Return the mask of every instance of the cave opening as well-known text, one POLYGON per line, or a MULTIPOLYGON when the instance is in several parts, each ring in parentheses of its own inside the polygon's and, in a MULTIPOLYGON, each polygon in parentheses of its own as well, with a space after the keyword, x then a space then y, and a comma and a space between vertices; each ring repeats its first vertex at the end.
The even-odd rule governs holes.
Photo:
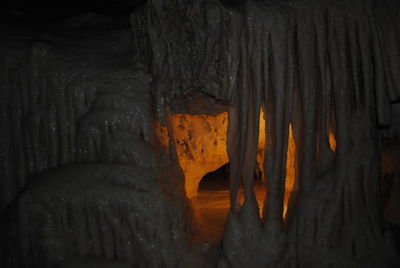
MULTIPOLYGON (((198 188, 197 194, 190 199, 192 203, 199 228, 198 232, 193 239, 197 242, 206 242, 214 244, 219 242, 222 237, 230 206, 229 199, 230 192, 229 187, 229 162, 214 171, 211 171, 201 178, 198 188)), ((266 192, 265 183, 262 178, 261 170, 257 167, 254 172, 254 191, 261 215, 266 192)), ((243 184, 240 184, 239 191, 240 201, 243 205, 244 197, 244 191, 243 184)))
POLYGON ((217 243, 221 238, 228 213, 229 209, 229 163, 223 165, 219 168, 206 174, 206 175, 202 177, 196 195, 191 198, 192 203, 198 227, 194 240, 197 242, 208 241, 206 242, 217 243))
MULTIPOLYGON (((231 194, 229 180, 229 159, 227 148, 228 112, 214 114, 195 114, 175 113, 170 116, 169 127, 158 125, 158 136, 164 148, 171 146, 168 140, 172 139, 175 149, 176 157, 183 172, 185 191, 192 204, 198 230, 194 236, 196 242, 204 241, 212 243, 218 243, 222 236, 228 213, 231 207, 230 200, 231 194)), ((264 160, 265 154, 267 132, 264 111, 260 110, 259 122, 258 147, 253 175, 253 185, 252 190, 258 205, 260 218, 264 218, 263 211, 267 191, 266 182, 269 174, 265 174, 264 160)), ((283 218, 285 221, 290 196, 295 184, 296 148, 292 126, 289 124, 287 145, 283 207, 283 218)), ((245 199, 245 189, 242 181, 238 189, 238 201, 242 207, 245 199)), ((335 150, 335 139, 334 134, 331 130, 329 137, 331 149, 335 150)))
POLYGON ((214 171, 212 171, 203 176, 199 184, 198 189, 198 194, 204 192, 212 190, 227 190, 229 187, 229 163, 227 163, 222 166, 214 171))
MULTIPOLYGON (((203 192, 219 190, 229 190, 229 162, 215 170, 210 172, 203 176, 198 186, 197 195, 203 192)), ((254 182, 255 186, 259 186, 264 185, 262 178, 262 172, 258 165, 257 165, 254 171, 254 182)), ((243 188, 243 185, 240 186, 243 188)))
POLYGON ((400 267, 400 61, 400 0, 367 1, 355 0, 321 1, 225 0, 207 1, 117 0, 110 4, 89 0, 61 2, 55 8, 28 4, 26 0, 20 0, 3 10, 0 74, 0 267, 80 267, 69 260, 84 262, 88 259, 111 266, 118 259, 133 267, 331 267, 400 267))

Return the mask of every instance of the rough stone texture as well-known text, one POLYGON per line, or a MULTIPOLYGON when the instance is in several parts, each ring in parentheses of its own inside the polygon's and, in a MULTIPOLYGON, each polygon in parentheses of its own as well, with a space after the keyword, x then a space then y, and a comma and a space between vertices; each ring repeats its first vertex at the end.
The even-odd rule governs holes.
POLYGON ((14 247, 2 248, 7 254, 5 259, 6 267, 52 267, 70 255, 77 254, 81 256, 97 256, 109 259, 118 259, 125 260, 137 267, 176 267, 186 250, 185 246, 188 242, 193 227, 190 218, 190 210, 182 188, 177 185, 169 188, 161 186, 165 176, 171 179, 174 174, 161 174, 152 169, 126 164, 75 164, 49 170, 38 174, 31 180, 31 184, 19 199, 17 206, 16 224, 10 223, 8 238, 14 247))
POLYGON ((149 54, 153 56, 152 72, 157 78, 152 86, 161 123, 168 114, 163 107, 177 95, 184 95, 186 90, 196 86, 205 93, 229 104, 228 155, 230 160, 231 212, 226 227, 223 242, 224 255, 221 264, 236 267, 287 267, 343 267, 347 266, 396 267, 399 261, 390 230, 383 222, 382 203, 380 188, 380 159, 381 127, 397 123, 391 116, 392 105, 400 98, 399 85, 396 73, 400 70, 398 58, 399 38, 398 1, 237 1, 231 5, 221 1, 170 1, 177 9, 168 9, 164 1, 154 0, 148 2, 147 29, 150 46, 149 54), (260 108, 265 109, 267 130, 264 167, 267 178, 267 195, 263 214, 260 219, 252 187, 256 159, 260 108), (287 143, 290 123, 292 125, 296 149, 296 174, 294 188, 288 210, 288 219, 283 221, 283 213, 287 143), (246 200, 241 208, 237 193, 241 181, 245 184, 246 200), (334 153, 329 145, 329 132, 334 132, 337 146, 334 153), (191 68, 198 60, 202 68, 191 68), (186 49, 179 49, 183 43, 186 49))
POLYGON ((139 238, 134 245, 139 251, 124 250, 125 243, 95 243, 105 256, 124 256, 140 266, 176 266, 181 255, 189 256, 181 263, 193 263, 195 253, 183 254, 186 244, 172 245, 175 227, 180 234, 185 233, 183 183, 173 139, 169 140, 169 153, 163 156, 155 137, 156 121, 170 128, 172 104, 177 98, 198 90, 228 106, 228 154, 230 162, 231 208, 222 243, 221 254, 216 256, 219 267, 398 267, 400 262, 391 231, 383 220, 380 161, 382 136, 397 142, 399 123, 393 116, 400 97, 400 45, 399 2, 394 0, 375 1, 349 0, 226 1, 180 0, 151 0, 130 15, 131 33, 126 25, 117 25, 107 20, 81 17, 64 24, 24 31, 3 29, 6 42, 2 42, 0 72, 0 130, 0 186, 2 211, 20 211, 14 218, 9 214, 8 220, 15 223, 14 236, 27 225, 27 235, 21 235, 22 240, 9 240, 0 254, 0 261, 19 264, 18 259, 43 267, 54 263, 67 255, 92 250, 86 239, 90 234, 81 220, 107 221, 104 240, 117 241, 128 218, 118 212, 144 205, 135 199, 140 197, 130 186, 148 185, 151 189, 145 200, 159 192, 178 195, 172 205, 152 200, 154 215, 172 215, 161 221, 145 223, 143 227, 122 231, 132 234, 137 230, 157 236, 141 246, 139 238), (260 109, 265 110, 266 122, 264 169, 266 175, 267 193, 263 215, 259 215, 252 187, 257 155, 260 109), (289 203, 287 220, 283 221, 283 212, 289 128, 291 123, 296 147, 296 171, 293 191, 289 203), (110 181, 120 179, 108 173, 109 163, 129 164, 128 173, 140 176, 120 188, 122 199, 109 192, 110 181), (94 206, 107 199, 118 205, 109 210, 98 206, 89 212, 100 213, 94 217, 84 212, 87 203, 94 206), (236 198, 240 181, 245 185, 245 201, 242 207, 236 198), (67 231, 56 232, 70 216, 75 219, 68 223, 75 235, 67 236, 67 231), (329 132, 334 132, 337 146, 335 153, 329 146, 329 132), (27 183, 41 171, 44 178, 40 184, 27 183), (148 169, 164 176, 156 175, 146 180, 148 169), (97 189, 98 196, 86 199, 92 189, 97 189), (78 182, 73 189, 69 188, 70 176, 78 182), (162 252, 152 252, 147 245, 156 245, 162 252), (71 167, 83 176, 67 175, 71 167), (66 199, 57 203, 46 200, 50 197, 66 199), (78 163, 88 165, 82 169, 75 169, 78 163), (106 163, 101 168, 89 163, 106 163))
POLYGON ((90 16, 80 16, 51 27, 35 25, 3 30, 6 38, 2 45, 0 104, 1 109, 0 122, 1 135, 0 144, 0 175, 1 239, 0 267, 51 267, 71 255, 94 256, 112 259, 123 259, 138 267, 176 267, 188 249, 187 245, 193 228, 189 203, 185 196, 183 176, 176 162, 162 151, 157 142, 154 129, 155 125, 150 88, 151 77, 144 66, 137 62, 128 23, 91 14, 90 16))
POLYGON ((149 85, 151 78, 146 72, 145 68, 135 63, 131 43, 130 32, 122 25, 94 25, 77 27, 58 26, 57 30, 32 28, 32 32, 44 32, 33 34, 30 40, 20 40, 24 34, 15 29, 14 36, 7 36, 2 63, 1 82, 1 127, 2 131, 0 162, 1 208, 5 207, 24 186, 29 175, 49 168, 76 162, 127 162, 154 167, 156 159, 150 143, 154 143, 151 130, 153 126, 151 100, 149 85))

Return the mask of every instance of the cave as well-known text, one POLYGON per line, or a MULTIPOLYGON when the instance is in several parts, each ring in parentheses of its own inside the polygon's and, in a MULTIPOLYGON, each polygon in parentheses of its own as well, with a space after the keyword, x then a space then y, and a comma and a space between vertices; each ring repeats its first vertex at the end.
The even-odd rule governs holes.
POLYGON ((229 190, 229 161, 228 163, 211 172, 208 173, 204 176, 202 178, 199 184, 198 191, 198 193, 203 192, 205 192, 215 190, 229 190))
POLYGON ((400 267, 400 2, 395 0, 117 0, 112 2, 88 0, 62 0, 54 7, 41 1, 11 1, 1 12, 0 69, 0 267, 10 268, 93 267, 193 267, 206 268, 278 267, 287 268, 400 267))
MULTIPOLYGON (((219 243, 222 237, 229 210, 229 162, 214 171, 210 172, 203 176, 199 184, 197 195, 193 196, 191 199, 194 210, 194 214, 198 222, 199 233, 194 236, 194 240, 199 243, 207 243, 211 245, 215 245, 219 243)), ((255 170, 254 175, 254 191, 261 214, 263 206, 263 201, 265 198, 265 182, 262 181, 260 170, 255 170)), ((241 202, 243 205, 244 197, 244 189, 242 184, 239 189, 241 197, 241 202)))
POLYGON ((191 198, 191 200, 194 210, 194 214, 198 222, 199 234, 193 239, 199 243, 204 243, 215 244, 219 242, 222 237, 224 224, 225 225, 229 209, 229 181, 227 171, 227 165, 225 165, 216 170, 208 173, 200 180, 197 195, 191 198))

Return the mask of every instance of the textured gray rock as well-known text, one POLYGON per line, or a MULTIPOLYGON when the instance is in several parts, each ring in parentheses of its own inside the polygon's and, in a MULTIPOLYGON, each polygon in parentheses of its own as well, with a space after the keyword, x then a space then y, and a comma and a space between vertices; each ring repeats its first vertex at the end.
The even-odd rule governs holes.
MULTIPOLYGON (((0 261, 9 266, 50 266, 73 254, 125 259, 139 267, 173 267, 193 263, 200 266, 218 263, 219 267, 398 267, 400 262, 391 231, 383 221, 380 160, 382 137, 398 142, 398 121, 395 117, 400 96, 400 3, 394 0, 374 1, 350 0, 225 1, 181 0, 150 0, 130 16, 131 26, 89 23, 85 18, 49 28, 36 28, 29 33, 5 29, 0 74, 0 208, 11 212, 3 222, 10 238, 2 246, 0 261), (182 175, 177 162, 174 141, 170 140, 169 155, 163 154, 155 138, 156 121, 169 127, 170 111, 179 112, 179 101, 198 90, 214 100, 205 98, 191 108, 223 103, 229 110, 228 153, 230 161, 231 209, 225 230, 220 255, 213 256, 217 261, 205 262, 205 252, 199 253, 189 247, 186 238, 191 230, 189 204, 184 196, 182 175), (264 169, 267 176, 267 194, 263 215, 259 216, 252 186, 256 158, 260 109, 265 110, 267 126, 264 169), (296 177, 286 220, 283 219, 286 156, 289 125, 292 125, 296 149, 296 177), (237 200, 238 187, 242 181, 245 188, 245 203, 241 206, 237 200), (335 132, 336 152, 330 148, 328 138, 329 131, 335 132)), ((183 111, 195 112, 183 105, 183 111)))
POLYGON ((127 164, 76 164, 52 169, 38 174, 31 180, 31 184, 18 200, 16 222, 9 222, 7 228, 14 231, 7 236, 16 248, 3 248, 3 252, 8 252, 6 260, 11 267, 51 267, 73 254, 125 260, 137 267, 176 267, 186 249, 193 227, 190 216, 190 210, 182 187, 176 186, 162 189, 160 181, 165 180, 164 176, 173 177, 173 174, 161 174, 155 170, 127 164))

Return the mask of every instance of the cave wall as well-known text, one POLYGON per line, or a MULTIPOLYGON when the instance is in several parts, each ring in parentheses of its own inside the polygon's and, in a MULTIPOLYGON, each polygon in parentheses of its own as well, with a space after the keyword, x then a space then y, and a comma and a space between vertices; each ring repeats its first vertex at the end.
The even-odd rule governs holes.
POLYGON ((152 138, 151 134, 152 122, 151 97, 149 93, 149 83, 151 79, 143 66, 137 65, 134 61, 134 54, 131 50, 131 34, 126 26, 109 26, 108 30, 103 24, 85 29, 67 27, 55 30, 47 29, 32 29, 33 35, 28 39, 24 32, 10 33, 3 45, 2 78, 2 118, 1 123, 3 132, 1 156, 1 208, 5 207, 25 185, 28 176, 48 168, 79 162, 112 162, 137 163, 146 167, 155 166, 156 157, 151 148, 152 138), (138 158, 138 151, 146 151, 146 158, 138 158))
POLYGON ((186 251, 191 232, 194 230, 189 203, 185 195, 183 175, 175 160, 162 150, 157 140, 150 87, 151 78, 145 65, 138 63, 136 51, 132 50, 132 37, 128 19, 122 23, 118 20, 92 14, 88 14, 50 25, 15 25, 8 29, 2 28, 5 38, 1 48, 0 105, 2 110, 0 121, 1 136, 0 143, 0 267, 53 267, 71 256, 92 256, 109 259, 120 259, 141 267, 177 267, 186 251))
POLYGON ((229 104, 228 153, 230 162, 231 212, 225 229, 222 265, 237 267, 285 266, 288 262, 292 267, 342 267, 348 265, 377 267, 382 266, 395 267, 399 261, 390 231, 383 222, 382 197, 380 190, 380 152, 384 133, 389 126, 397 123, 391 116, 393 106, 399 100, 400 88, 398 81, 399 60, 398 56, 399 38, 398 1, 242 1, 233 4, 216 1, 170 1, 175 16, 168 16, 168 9, 163 1, 150 1, 146 18, 150 48, 147 52, 152 59, 152 72, 157 77, 152 86, 161 123, 169 113, 164 107, 177 95, 184 94, 186 89, 197 87, 204 92, 229 104), (256 160, 260 107, 265 110, 267 126, 266 140, 264 169, 267 176, 267 194, 263 215, 259 215, 252 188, 253 180, 252 176, 256 160), (289 124, 292 124, 297 151, 295 184, 288 210, 288 219, 284 222, 282 217, 285 182, 285 168, 289 124), (245 184, 246 200, 241 207, 237 197, 240 180, 245 184), (334 132, 337 145, 334 153, 329 145, 329 131, 334 132), (196 67, 200 57, 201 68, 196 67))
POLYGON ((0 162, 0 184, 2 217, 22 217, 1 230, 3 238, 9 229, 15 248, 3 243, 0 261, 11 267, 20 265, 46 267, 74 253, 122 258, 153 267, 176 267, 187 252, 185 235, 190 234, 188 203, 184 195, 184 185, 173 138, 169 140, 169 152, 163 153, 156 139, 156 121, 170 130, 174 99, 198 90, 228 106, 228 155, 230 162, 231 207, 222 244, 218 267, 344 267, 348 266, 395 267, 399 262, 391 231, 383 221, 382 196, 380 189, 380 154, 383 137, 393 140, 398 136, 398 122, 391 115, 400 97, 399 1, 247 1, 149 0, 146 4, 133 12, 130 18, 131 28, 116 26, 106 20, 83 17, 54 28, 3 31, 7 41, 2 43, 0 125, 2 132, 0 162), (264 110, 266 123, 264 165, 267 195, 263 212, 260 216, 252 187, 258 147, 260 109, 264 110), (97 236, 79 239, 89 232, 79 220, 69 220, 69 212, 48 214, 60 208, 47 198, 68 198, 61 203, 75 217, 108 222, 103 232, 114 234, 95 244, 102 249, 90 245, 97 236), (289 202, 287 220, 283 220, 284 198, 289 129, 291 123, 296 148, 294 188, 289 202), (150 211, 161 220, 150 224, 133 224, 137 218, 146 218, 144 214, 135 214, 136 199, 146 188, 144 199, 163 193, 150 211), (129 256, 130 249, 121 249, 121 226, 131 226, 123 231, 136 235, 135 245, 142 253, 129 256), (150 170, 169 170, 164 174, 123 181, 110 171, 118 169, 143 175, 150 170), (73 179, 84 182, 93 180, 78 198, 61 190, 73 179), (79 211, 83 207, 96 205, 106 199, 117 205, 109 211, 101 209, 79 211), (129 197, 116 200, 112 194, 105 198, 102 189, 111 185, 122 185, 115 194, 129 197), (103 163, 105 170, 97 172, 83 171, 78 164, 90 164, 103 163), (241 206, 236 197, 241 180, 245 186, 245 203, 241 206), (53 193, 35 188, 36 181, 58 190, 53 193), (337 145, 335 153, 329 146, 329 132, 334 132, 337 145), (39 224, 32 224, 26 233, 17 231, 31 224, 29 219, 40 218, 39 224), (53 241, 68 245, 54 253, 53 241), (137 215, 124 225, 125 213, 137 215), (68 227, 74 230, 73 239, 68 242, 68 227), (145 245, 140 245, 142 231, 147 235, 145 245), (90 193, 92 187, 100 189, 91 200, 90 193), (115 247, 107 246, 107 239, 116 240, 115 247), (173 200, 168 208, 159 200, 173 200), (123 168, 104 163, 129 164, 123 168), (131 186, 134 198, 124 191, 131 186), (153 232, 158 223, 165 229, 153 232), (165 252, 155 254, 152 246, 165 252), (169 248, 170 243, 178 243, 176 248, 169 248), (67 176, 69 169, 78 170, 67 176), (21 264, 17 259, 29 261, 21 264))

